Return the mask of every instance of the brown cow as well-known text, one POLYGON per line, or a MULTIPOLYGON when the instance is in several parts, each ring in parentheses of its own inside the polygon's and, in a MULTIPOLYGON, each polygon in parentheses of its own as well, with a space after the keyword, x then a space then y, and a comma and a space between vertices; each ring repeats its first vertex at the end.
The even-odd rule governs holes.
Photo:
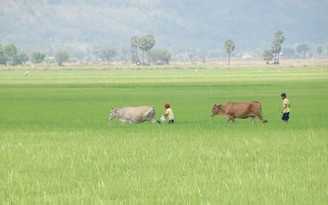
POLYGON ((155 117, 155 110, 153 106, 147 106, 131 107, 125 106, 125 107, 118 109, 120 108, 112 108, 112 109, 109 116, 109 120, 111 120, 115 118, 117 118, 123 123, 140 123, 145 121, 149 121, 153 123, 154 123, 158 122, 160 125, 160 121, 156 120, 155 117))
POLYGON ((264 123, 268 122, 266 121, 268 120, 264 120, 262 116, 261 105, 258 101, 252 101, 248 102, 238 103, 232 102, 228 102, 224 104, 220 105, 214 105, 211 112, 211 116, 213 117, 216 115, 220 115, 224 116, 227 120, 227 124, 230 120, 234 123, 235 122, 235 118, 239 118, 244 119, 250 117, 252 118, 252 124, 256 123, 255 122, 255 117, 257 117, 264 123))

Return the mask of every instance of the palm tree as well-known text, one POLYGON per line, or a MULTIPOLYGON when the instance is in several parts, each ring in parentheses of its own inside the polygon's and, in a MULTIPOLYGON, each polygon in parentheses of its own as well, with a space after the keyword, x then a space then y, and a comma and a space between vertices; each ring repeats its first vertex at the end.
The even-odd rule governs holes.
POLYGON ((149 64, 150 62, 150 50, 154 47, 155 43, 155 40, 153 35, 151 34, 149 34, 145 36, 146 43, 146 47, 145 47, 148 63, 149 64))
POLYGON ((274 34, 274 38, 271 44, 271 49, 273 53, 274 57, 274 64, 279 64, 279 59, 282 48, 282 43, 283 43, 285 39, 284 35, 282 31, 278 31, 274 34))
POLYGON ((225 49, 225 50, 228 54, 228 65, 230 65, 231 52, 232 53, 234 51, 235 47, 235 43, 233 41, 229 39, 230 40, 226 40, 224 45, 225 49))
POLYGON ((138 54, 139 42, 139 37, 137 36, 133 36, 131 39, 131 47, 134 48, 135 48, 135 54, 132 56, 134 57, 132 57, 136 64, 139 64, 140 63, 138 54))

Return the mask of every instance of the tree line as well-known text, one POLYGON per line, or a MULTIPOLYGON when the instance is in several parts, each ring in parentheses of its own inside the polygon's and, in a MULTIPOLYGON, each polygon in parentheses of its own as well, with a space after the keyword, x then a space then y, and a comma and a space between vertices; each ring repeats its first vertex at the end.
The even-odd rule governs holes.
MULTIPOLYGON (((304 43, 297 45, 295 49, 288 47, 283 48, 282 45, 285 39, 285 37, 282 31, 277 31, 274 35, 273 39, 271 43, 270 49, 265 50, 263 53, 263 61, 264 59, 268 65, 272 60, 274 65, 275 64, 279 64, 279 60, 281 55, 288 59, 292 58, 296 58, 303 59, 313 57, 313 56, 315 52, 318 56, 322 56, 324 48, 322 46, 318 46, 315 51, 310 52, 310 45, 304 43)), ((327 53, 328 51, 328 45, 327 47, 327 53)))
MULTIPOLYGON (((0 44, 0 65, 6 65, 10 66, 19 65, 25 64, 29 59, 33 63, 42 63, 45 59, 46 55, 44 53, 38 52, 33 52, 30 57, 25 53, 23 52, 19 53, 15 45, 13 44, 4 45, 4 46, 0 44)), ((56 61, 60 66, 69 59, 69 54, 65 51, 58 51, 55 56, 56 61)))
POLYGON ((131 37, 130 44, 131 44, 132 52, 133 53, 131 59, 132 63, 133 63, 137 65, 148 65, 152 62, 156 64, 168 64, 170 60, 171 56, 171 54, 168 50, 164 49, 158 49, 152 50, 156 43, 155 38, 152 34, 148 34, 144 36, 135 36, 131 37), (140 53, 141 50, 141 55, 140 53), (146 62, 145 60, 146 57, 146 62))
MULTIPOLYGON (((161 64, 168 64, 171 58, 171 53, 166 49, 152 49, 155 45, 155 38, 152 34, 148 34, 142 37, 136 36, 131 37, 131 62, 137 65, 149 65, 150 63, 161 64)), ((2 46, 0 43, 0 65, 6 65, 10 66, 17 65, 21 65, 29 61, 33 63, 38 64, 44 62, 46 58, 46 54, 38 51, 33 52, 29 57, 26 53, 18 53, 16 46, 12 44, 2 46)), ((113 61, 117 54, 116 50, 112 48, 108 48, 101 50, 95 49, 94 51, 95 61, 107 62, 109 65, 112 60, 113 61)), ((61 66, 70 59, 69 52, 62 50, 56 53, 52 61, 57 63, 60 67, 61 66)), ((124 56, 129 51, 124 50, 124 56)))
MULTIPOLYGON (((132 36, 130 40, 131 52, 130 59, 132 63, 138 65, 163 64, 168 64, 171 59, 171 53, 166 49, 154 49, 156 42, 155 38, 151 33, 144 36, 132 36)), ((283 47, 282 45, 285 40, 284 32, 280 31, 275 32, 269 49, 264 50, 262 56, 264 61, 269 64, 271 60, 273 64, 279 64, 281 56, 285 58, 306 58, 313 57, 314 55, 321 56, 324 52, 326 48, 328 53, 328 46, 325 48, 318 46, 315 52, 313 50, 313 46, 306 44, 298 44, 295 49, 288 47, 283 47)), ((37 51, 32 53, 29 57, 25 52, 19 52, 14 44, 2 45, 0 43, 0 65, 10 65, 8 66, 24 64, 28 61, 36 64, 44 62, 46 58, 46 54, 37 51)), ((100 50, 95 50, 94 53, 97 61, 107 62, 109 64, 114 60, 117 55, 116 49, 110 48, 100 50)), ((69 54, 66 50, 57 51, 50 63, 56 63, 60 66, 71 58, 69 54)), ((230 64, 231 58, 236 47, 235 42, 231 39, 229 39, 224 42, 224 50, 228 58, 228 65, 230 64)), ((124 56, 124 60, 128 60, 128 50, 124 49, 122 52, 124 56)), ((205 62, 205 55, 201 55, 202 62, 205 62)), ((189 58, 192 59, 193 54, 189 54, 189 58)))
POLYGON ((28 57, 26 53, 18 53, 16 46, 12 44, 7 45, 3 46, 0 43, 0 64, 5 65, 16 65, 23 64, 28 61, 29 58, 28 57))

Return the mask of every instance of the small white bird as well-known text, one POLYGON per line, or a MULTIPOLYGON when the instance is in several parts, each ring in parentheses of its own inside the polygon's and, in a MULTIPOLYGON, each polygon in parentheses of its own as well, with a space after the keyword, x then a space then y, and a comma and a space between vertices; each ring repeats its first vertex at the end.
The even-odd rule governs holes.
POLYGON ((26 71, 24 74, 25 78, 26 77, 29 75, 29 71, 26 71))

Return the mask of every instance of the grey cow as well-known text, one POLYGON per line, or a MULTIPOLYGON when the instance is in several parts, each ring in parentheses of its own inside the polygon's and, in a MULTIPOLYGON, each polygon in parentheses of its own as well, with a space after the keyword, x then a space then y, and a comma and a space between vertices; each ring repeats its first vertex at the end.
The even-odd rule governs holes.
POLYGON ((117 118, 123 123, 141 123, 145 121, 149 121, 153 123, 154 123, 158 122, 160 125, 160 121, 156 120, 155 117, 155 110, 153 106, 144 106, 132 107, 126 106, 122 108, 112 108, 109 116, 109 120, 111 120, 117 118))

